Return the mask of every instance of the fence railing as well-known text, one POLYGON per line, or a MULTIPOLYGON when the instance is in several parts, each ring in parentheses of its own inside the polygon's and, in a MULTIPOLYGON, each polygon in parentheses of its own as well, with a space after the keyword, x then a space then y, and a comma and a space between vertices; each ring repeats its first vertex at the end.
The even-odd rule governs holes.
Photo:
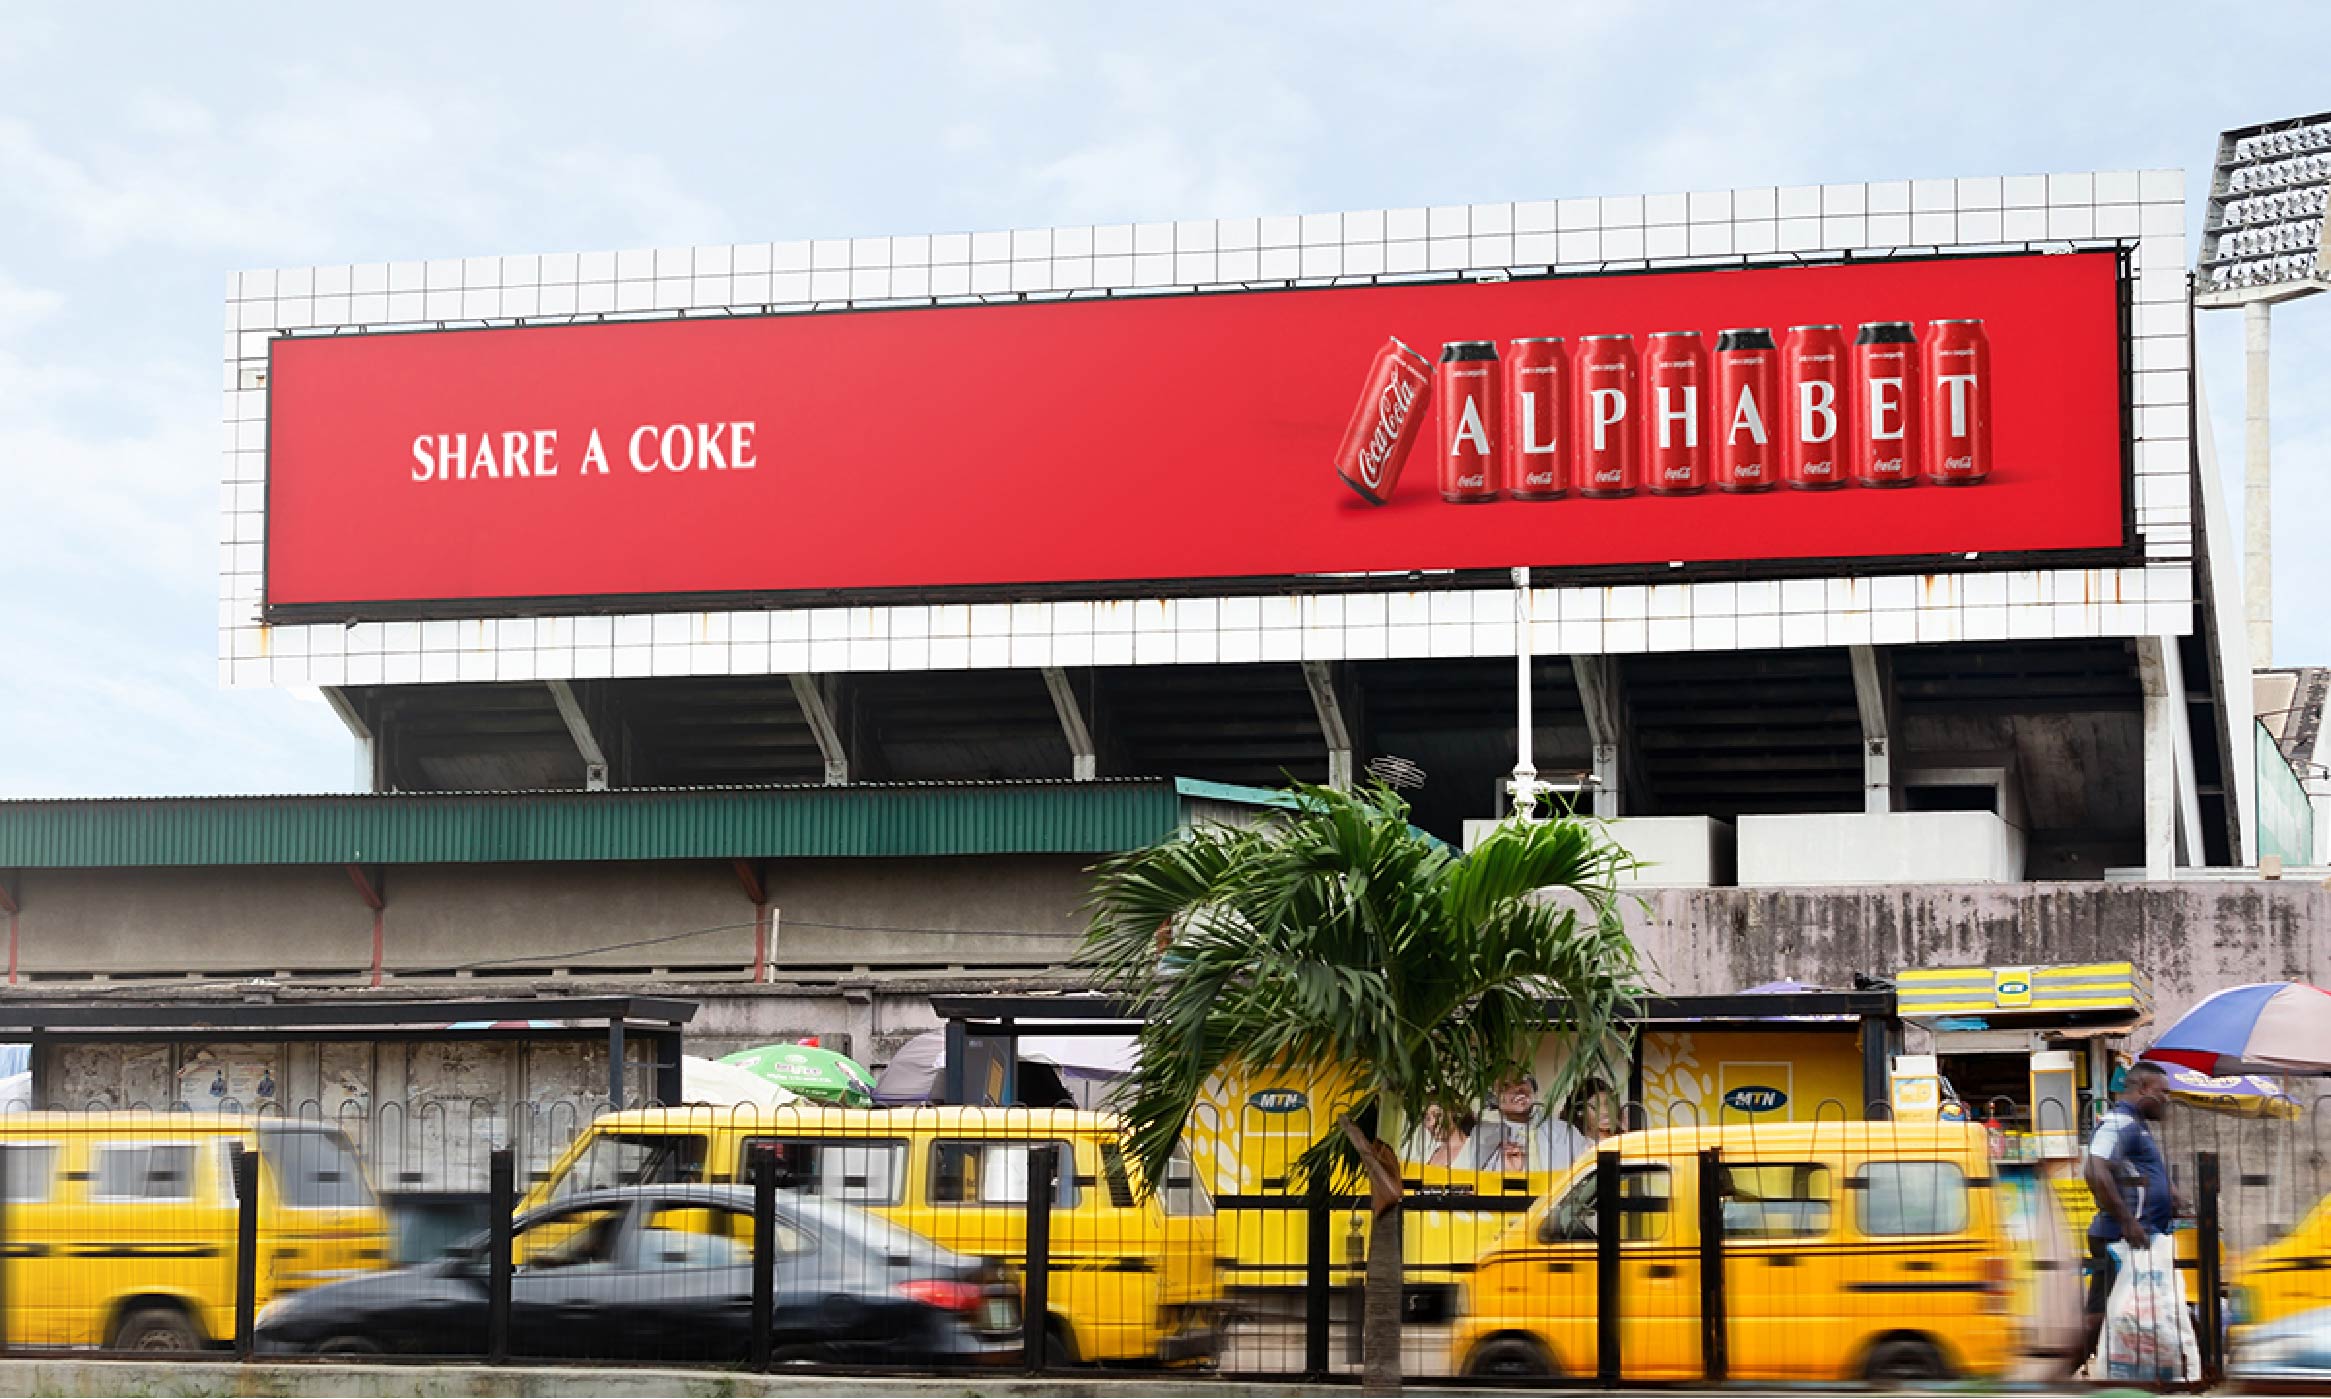
MULTIPOLYGON (((1358 1373, 1368 1200, 1302 1184, 1291 1164, 1306 1125, 1280 1122, 1269 1141, 1227 1134, 1147 1191, 1108 1118, 1048 1109, 738 1110, 691 1107, 618 1113, 478 1101, 364 1113, 135 1111, 0 1113, 0 1353, 119 1351, 824 1367, 910 1373, 978 1367, 1036 1372, 1097 1364, 1202 1367, 1247 1377, 1337 1379, 1358 1373)), ((2043 1377, 2077 1359, 2088 1205, 2073 1161, 2030 1159, 2006 1132, 1864 1120, 1826 1103, 1794 1122, 1664 1112, 1662 1129, 1574 1142, 1576 1159, 1521 1158, 1523 1170, 1405 1164, 1403 1353, 1408 1374, 1521 1384, 2043 1377)), ((2324 1101, 2287 1116, 2218 1120, 2179 1110, 2157 1130, 2185 1199, 2181 1293, 2161 1305, 2193 1308, 2203 1378, 2223 1374, 2227 1327, 2278 1301, 2243 1266, 2283 1245, 2327 1192, 2324 1101)), ((2039 1123, 2033 1139, 2083 1138, 2088 1125, 2039 1123)))

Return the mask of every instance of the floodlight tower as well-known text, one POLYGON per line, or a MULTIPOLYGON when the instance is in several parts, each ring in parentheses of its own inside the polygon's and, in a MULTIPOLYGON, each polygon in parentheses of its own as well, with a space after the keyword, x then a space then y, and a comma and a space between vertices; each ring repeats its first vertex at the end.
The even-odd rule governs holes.
POLYGON ((2245 444, 2245 540, 2246 612, 2252 667, 2264 668, 2272 664, 2271 495, 2269 416, 2269 350, 2271 305, 2331 288, 2331 222, 2326 219, 2326 200, 2331 197, 2331 112, 2225 131, 2218 144, 2195 290, 2196 307, 2214 309, 2238 306, 2244 310, 2246 357, 2245 444))

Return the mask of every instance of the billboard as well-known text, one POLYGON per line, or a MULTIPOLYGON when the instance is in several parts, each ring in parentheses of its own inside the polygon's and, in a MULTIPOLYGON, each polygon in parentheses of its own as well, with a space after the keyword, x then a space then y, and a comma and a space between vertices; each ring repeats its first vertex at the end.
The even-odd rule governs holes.
POLYGON ((1532 566, 1583 577, 1676 567, 1835 572, 1840 563, 2121 559, 2131 547, 2122 253, 2105 251, 1835 261, 1795 266, 1533 277, 283 338, 270 341, 264 599, 274 620, 601 609, 645 600, 1218 590, 1226 580, 1335 580, 1532 566), (1837 326, 1828 385, 1800 383, 1813 359, 1789 327, 1837 326))

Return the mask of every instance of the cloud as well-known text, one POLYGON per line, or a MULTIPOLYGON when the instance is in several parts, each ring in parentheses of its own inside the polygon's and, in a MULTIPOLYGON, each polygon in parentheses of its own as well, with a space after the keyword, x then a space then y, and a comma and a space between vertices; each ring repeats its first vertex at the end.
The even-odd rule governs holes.
POLYGON ((1025 33, 1007 33, 1007 26, 1018 24, 1029 11, 985 0, 956 0, 944 7, 956 34, 957 70, 978 87, 1002 88, 1041 83, 1056 72, 1052 50, 1044 40, 1025 33))
POLYGON ((0 338, 5 338, 26 328, 32 323, 49 316, 63 304, 63 296, 56 291, 29 286, 13 280, 5 271, 0 271, 0 338))

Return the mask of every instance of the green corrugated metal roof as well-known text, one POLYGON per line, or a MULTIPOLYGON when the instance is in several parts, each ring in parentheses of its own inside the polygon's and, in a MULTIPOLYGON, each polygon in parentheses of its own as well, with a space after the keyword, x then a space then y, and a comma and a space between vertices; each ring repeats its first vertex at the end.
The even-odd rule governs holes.
POLYGON ((1168 779, 584 792, 223 797, 0 802, 0 868, 68 868, 212 865, 382 864, 1109 852, 1150 843, 1178 828, 1182 799, 1168 779))

